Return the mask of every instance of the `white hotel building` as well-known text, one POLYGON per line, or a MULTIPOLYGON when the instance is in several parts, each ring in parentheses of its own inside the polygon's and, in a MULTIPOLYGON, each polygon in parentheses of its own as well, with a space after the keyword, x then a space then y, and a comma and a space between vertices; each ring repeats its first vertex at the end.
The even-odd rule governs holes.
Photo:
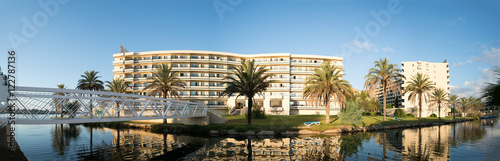
MULTIPOLYGON (((401 63, 402 74, 407 78, 402 82, 400 82, 401 90, 404 90, 405 88, 411 80, 417 73, 421 73, 425 76, 429 77, 429 80, 433 83, 435 88, 443 88, 446 92, 450 93, 449 64, 446 59, 443 63, 436 63, 421 61, 410 61, 401 63)), ((415 103, 409 100, 409 93, 401 95, 399 94, 395 97, 392 92, 388 92, 387 103, 393 103, 394 107, 405 108, 407 112, 410 112, 416 116, 418 116, 418 99, 415 103), (399 105, 394 105, 397 101, 399 105)), ((422 117, 428 117, 433 113, 438 115, 437 111, 437 107, 429 107, 429 102, 422 101, 422 117)), ((451 109, 441 107, 441 117, 446 116, 451 109)), ((380 96, 380 100, 382 100, 380 96)))
MULTIPOLYGON (((225 89, 225 85, 222 83, 224 78, 232 73, 231 66, 240 66, 242 61, 254 59, 257 65, 264 66, 270 70, 269 73, 275 75, 270 79, 279 81, 272 84, 262 96, 255 96, 255 103, 261 105, 268 114, 282 115, 299 114, 325 114, 324 107, 320 106, 319 107, 310 105, 307 101, 302 98, 302 94, 306 78, 313 74, 313 69, 317 68, 324 62, 329 62, 341 71, 343 66, 341 57, 306 55, 299 55, 287 53, 274 53, 247 55, 233 53, 212 51, 182 50, 171 50, 167 51, 127 52, 113 54, 114 59, 113 63, 114 67, 113 72, 115 78, 122 78, 126 81, 130 82, 130 91, 135 94, 146 95, 148 91, 142 91, 148 83, 147 77, 151 76, 153 70, 153 66, 160 64, 166 64, 173 66, 173 70, 179 73, 178 78, 185 82, 186 88, 179 91, 182 100, 185 100, 207 104, 210 108, 221 109, 246 106, 246 97, 219 97, 220 93, 225 89)), ((337 114, 339 110, 338 103, 332 102, 332 106, 331 114, 337 114)))

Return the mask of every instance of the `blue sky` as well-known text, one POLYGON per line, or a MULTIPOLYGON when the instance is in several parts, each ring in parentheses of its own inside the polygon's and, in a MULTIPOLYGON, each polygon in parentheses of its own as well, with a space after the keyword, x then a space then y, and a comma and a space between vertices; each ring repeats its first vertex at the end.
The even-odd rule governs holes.
POLYGON ((0 56, 0 64, 4 73, 7 66, 7 50, 16 48, 18 52, 18 86, 54 87, 62 83, 74 89, 80 76, 86 69, 99 71, 103 80, 112 80, 112 54, 119 52, 119 45, 122 44, 130 51, 179 50, 199 50, 220 51, 246 54, 269 53, 283 53, 340 56, 344 57, 345 78, 357 89, 361 89, 368 69, 372 67, 374 61, 387 57, 392 63, 399 64, 403 61, 418 61, 441 62, 447 59, 450 64, 451 92, 462 96, 479 95, 481 87, 495 79, 491 69, 500 65, 500 2, 491 0, 475 1, 430 1, 404 0, 398 1, 296 0, 196 0, 102 1, 41 0, 37 1, 19 0, 2 0, 0 4, 0 47, 4 52, 4 56, 0 56), (388 13, 391 18, 382 15, 379 21, 372 13, 388 13), (47 12, 39 3, 52 4, 47 12), (37 31, 28 30, 31 24, 37 31), (363 33, 367 39, 359 38, 363 33))

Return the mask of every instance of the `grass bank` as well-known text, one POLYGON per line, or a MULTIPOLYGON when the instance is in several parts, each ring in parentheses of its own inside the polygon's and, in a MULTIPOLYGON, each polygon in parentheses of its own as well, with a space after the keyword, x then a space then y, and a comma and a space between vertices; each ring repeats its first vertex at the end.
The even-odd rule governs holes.
MULTIPOLYGON (((382 121, 384 116, 363 116, 363 122, 359 124, 354 125, 342 123, 336 115, 332 115, 330 119, 332 123, 326 124, 324 115, 287 115, 281 116, 271 115, 264 119, 252 119, 252 125, 247 125, 247 119, 242 115, 237 115, 235 116, 227 116, 228 123, 224 124, 218 124, 205 126, 191 125, 167 124, 168 125, 158 124, 150 124, 151 131, 156 132, 181 133, 195 135, 205 135, 210 131, 216 131, 221 135, 226 135, 230 131, 235 131, 241 133, 251 131, 257 133, 261 131, 274 131, 277 135, 287 131, 292 132, 296 132, 300 130, 306 130, 319 132, 322 131, 338 129, 349 127, 375 127, 394 126, 422 124, 437 123, 449 123, 453 121, 458 121, 470 120, 471 118, 458 117, 454 120, 452 116, 439 118, 430 118, 432 117, 419 119, 415 117, 403 117, 401 121, 394 120, 394 117, 386 117, 387 121, 382 121), (321 126, 312 125, 309 127, 305 126, 303 122, 310 122, 313 121, 321 121, 321 126)), ((128 124, 133 124, 137 122, 125 122, 128 124)), ((141 125, 145 123, 137 123, 141 125)))

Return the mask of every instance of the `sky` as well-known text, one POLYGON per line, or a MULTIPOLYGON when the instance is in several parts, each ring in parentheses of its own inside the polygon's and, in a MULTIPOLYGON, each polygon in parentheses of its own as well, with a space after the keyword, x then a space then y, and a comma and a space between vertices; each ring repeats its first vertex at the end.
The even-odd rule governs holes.
POLYGON ((459 0, 455 1, 441 0, 429 1, 407 0, 356 0, 352 1, 342 0, 189 0, 107 1, 89 0, 83 1, 67 0, 0 0, 0 48, 4 54, 0 56, 0 67, 6 73, 8 52, 15 48, 17 54, 16 63, 17 86, 46 87, 56 88, 56 84, 64 84, 73 89, 84 72, 90 70, 98 71, 104 81, 113 79, 113 54, 120 52, 120 44, 132 52, 167 50, 196 50, 219 51, 244 54, 275 53, 284 53, 335 56, 343 57, 345 78, 357 89, 363 89, 364 77, 377 60, 388 58, 391 63, 400 65, 404 61, 449 62, 451 93, 464 97, 481 95, 481 91, 488 82, 496 82, 497 78, 493 71, 496 66, 500 66, 500 1, 488 0, 459 0))

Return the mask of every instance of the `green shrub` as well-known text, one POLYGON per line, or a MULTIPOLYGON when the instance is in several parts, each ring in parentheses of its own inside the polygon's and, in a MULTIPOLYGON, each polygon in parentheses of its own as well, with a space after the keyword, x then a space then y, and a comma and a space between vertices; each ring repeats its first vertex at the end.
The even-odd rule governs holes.
POLYGON ((362 115, 364 115, 369 116, 373 114, 370 112, 363 112, 362 115))
POLYGON ((468 116, 474 118, 479 118, 479 115, 476 113, 472 113, 468 116))
POLYGON ((394 111, 394 116, 399 117, 406 117, 406 114, 404 110, 403 109, 399 109, 399 108, 394 111))
POLYGON ((405 115, 408 117, 415 117, 413 114, 409 113, 405 115))
MULTIPOLYGON (((262 109, 259 105, 253 105, 252 114, 252 119, 265 119, 268 117, 265 115, 265 111, 263 110, 262 109)), ((246 118, 248 118, 248 115, 246 115, 246 118)))
POLYGON ((382 112, 376 112, 375 115, 382 116, 382 112))
POLYGON ((358 107, 357 103, 356 103, 352 101, 348 101, 346 104, 346 109, 340 113, 339 114, 339 118, 340 118, 342 123, 355 124, 357 124, 362 123, 363 118, 362 117, 362 109, 358 107))
POLYGON ((393 105, 390 103, 389 102, 386 106, 386 110, 387 109, 393 108, 393 105))
POLYGON ((451 112, 453 113, 457 113, 459 111, 457 109, 453 108, 451 108, 451 112))
POLYGON ((433 113, 434 114, 432 114, 428 117, 437 117, 437 115, 433 113))

